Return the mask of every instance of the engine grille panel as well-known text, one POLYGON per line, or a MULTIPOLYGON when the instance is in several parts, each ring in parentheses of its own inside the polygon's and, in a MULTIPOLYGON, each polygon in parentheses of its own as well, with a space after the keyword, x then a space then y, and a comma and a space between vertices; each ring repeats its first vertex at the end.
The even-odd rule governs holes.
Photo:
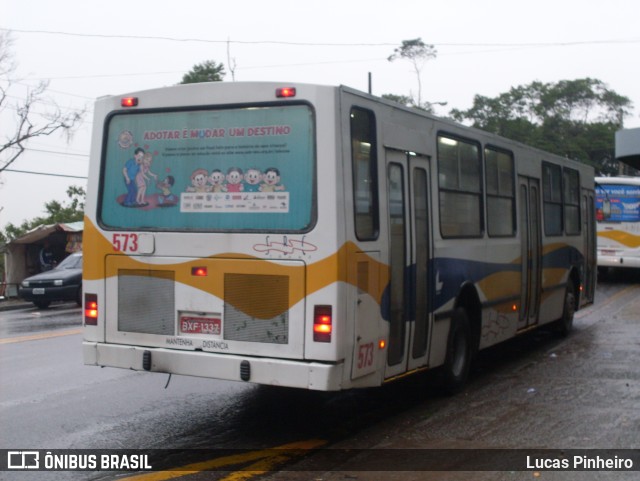
POLYGON ((224 278, 224 338, 230 340, 265 343, 282 344, 289 344, 289 276, 225 273, 224 278))
POLYGON ((118 331, 163 335, 175 335, 175 310, 174 273, 170 271, 119 269, 118 274, 118 331))

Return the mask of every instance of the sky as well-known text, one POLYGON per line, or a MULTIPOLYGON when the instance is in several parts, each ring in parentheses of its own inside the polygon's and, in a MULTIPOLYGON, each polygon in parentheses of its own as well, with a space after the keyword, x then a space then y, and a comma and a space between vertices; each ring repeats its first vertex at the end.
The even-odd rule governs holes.
POLYGON ((640 29, 640 3, 635 0, 480 0, 393 0, 357 0, 289 1, 240 0, 226 1, 186 0, 171 2, 152 0, 112 0, 105 2, 66 0, 0 0, 0 33, 11 30, 15 80, 9 92, 10 105, 0 113, 0 137, 15 129, 14 107, 39 81, 49 81, 45 102, 37 107, 37 113, 53 109, 85 111, 83 122, 71 137, 55 134, 30 141, 25 152, 10 169, 53 174, 41 175, 12 172, 0 173, 0 228, 45 214, 44 205, 50 200, 67 201, 67 188, 72 185, 86 187, 94 100, 98 97, 174 85, 195 65, 210 59, 226 65, 226 81, 233 81, 229 65, 234 65, 234 81, 274 81, 345 85, 366 91, 370 72, 373 94, 417 94, 417 79, 410 62, 386 60, 403 41, 418 38, 436 47, 438 57, 426 63, 421 72, 423 100, 447 104, 436 108, 436 113, 446 115, 452 108, 469 109, 476 94, 491 97, 534 81, 553 82, 589 77, 603 81, 610 89, 629 98, 635 106, 631 115, 624 120, 627 128, 640 127, 640 29))

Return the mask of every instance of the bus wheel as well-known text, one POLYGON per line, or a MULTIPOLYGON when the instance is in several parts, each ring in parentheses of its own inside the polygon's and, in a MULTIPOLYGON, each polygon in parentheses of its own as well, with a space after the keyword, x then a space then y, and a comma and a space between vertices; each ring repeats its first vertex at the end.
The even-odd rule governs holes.
POLYGON ((573 327, 574 316, 575 312, 575 306, 576 302, 574 288, 572 283, 569 283, 566 289, 562 316, 556 323, 556 330, 561 337, 565 337, 569 335, 573 327))
POLYGON ((467 314, 464 308, 459 307, 454 310, 451 321, 451 327, 448 339, 447 346, 446 359, 443 368, 443 390, 448 394, 452 395, 462 390, 467 379, 471 365, 472 355, 472 343, 468 318, 467 314))

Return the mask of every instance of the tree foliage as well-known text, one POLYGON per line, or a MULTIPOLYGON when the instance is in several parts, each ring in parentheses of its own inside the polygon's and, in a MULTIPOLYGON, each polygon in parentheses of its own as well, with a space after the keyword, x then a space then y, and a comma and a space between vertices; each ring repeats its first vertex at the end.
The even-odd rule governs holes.
POLYGON ((630 113, 632 106, 630 99, 611 90, 600 80, 585 78, 574 80, 565 80, 554 83, 533 82, 528 85, 513 87, 508 91, 493 98, 475 95, 472 107, 466 110, 452 109, 451 114, 457 121, 470 121, 473 126, 570 158, 590 164, 601 174, 616 174, 614 133, 622 127, 624 117, 630 113))
POLYGON ((411 97, 404 95, 388 94, 384 94, 383 93, 382 98, 399 103, 403 105, 409 106, 413 106, 413 102, 411 97))
POLYGON ((15 66, 11 52, 12 40, 7 32, 0 34, 0 115, 7 118, 13 117, 13 122, 3 122, 2 137, 0 141, 0 172, 4 171, 24 153, 27 142, 31 139, 43 136, 48 136, 56 132, 64 132, 69 136, 80 123, 85 111, 74 111, 63 113, 52 100, 45 98, 45 93, 48 88, 48 81, 43 81, 29 90, 24 98, 13 103, 12 99, 16 97, 12 92, 15 82, 14 76, 15 66), (36 109, 44 109, 45 113, 37 113, 36 109))
POLYGON ((188 73, 184 75, 180 83, 183 84, 209 82, 222 81, 225 75, 224 66, 222 63, 217 63, 212 60, 207 60, 207 61, 194 65, 188 73))
POLYGON ((67 223, 81 221, 84 217, 84 210, 86 194, 84 188, 76 186, 70 186, 66 191, 69 201, 67 202, 61 202, 54 200, 45 203, 44 207, 45 215, 34 218, 30 220, 25 220, 19 225, 15 225, 10 223, 5 226, 4 232, 0 232, 0 245, 8 242, 24 234, 40 225, 44 225, 58 223, 67 223))

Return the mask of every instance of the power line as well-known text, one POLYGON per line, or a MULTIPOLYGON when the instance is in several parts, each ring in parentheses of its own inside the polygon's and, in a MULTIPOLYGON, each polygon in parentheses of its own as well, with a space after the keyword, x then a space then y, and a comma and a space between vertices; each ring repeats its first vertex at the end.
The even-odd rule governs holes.
MULTIPOLYGON (((180 75, 184 74, 184 72, 179 72, 176 71, 172 72, 145 72, 135 73, 113 74, 99 74, 95 75, 73 76, 49 77, 31 77, 27 80, 34 80, 38 81, 45 80, 68 80, 79 79, 102 78, 130 77, 134 76, 137 77, 142 76, 159 75, 163 75, 168 74, 175 75, 179 74, 180 75)), ((69 95, 73 95, 64 92, 60 92, 69 95)), ((90 100, 96 100, 86 97, 84 97, 90 100)))
POLYGON ((68 156, 72 156, 88 158, 89 156, 88 154, 70 153, 69 152, 55 151, 41 149, 31 148, 25 148, 26 151, 31 151, 45 153, 60 155, 68 156))
MULTIPOLYGON (((185 38, 162 36, 147 36, 100 34, 57 31, 37 30, 9 29, 0 27, 0 31, 5 31, 29 34, 40 34, 95 38, 146 40, 154 40, 178 42, 194 42, 220 44, 277 45, 315 47, 384 47, 397 46, 397 43, 390 43, 386 42, 372 43, 361 42, 357 43, 298 42, 292 41, 260 40, 253 41, 241 40, 223 40, 192 38, 185 38)), ((545 48, 613 44, 640 43, 640 38, 628 38, 626 39, 616 39, 544 42, 516 43, 512 42, 502 43, 457 43, 453 42, 433 43, 438 47, 490 48, 500 50, 486 50, 482 52, 451 52, 442 55, 456 55, 476 53, 491 53, 505 49, 510 50, 515 50, 523 48, 545 48)), ((31 78, 25 80, 76 80, 98 78, 114 78, 121 77, 159 75, 175 75, 184 73, 175 71, 164 71, 162 72, 142 72, 138 73, 83 75, 55 77, 31 78)), ((293 67, 347 63, 378 61, 381 59, 370 59, 346 60, 340 61, 310 62, 294 64, 243 66, 241 70, 251 70, 269 68, 293 67)), ((67 95, 74 95, 64 92, 58 92, 67 95)))
MULTIPOLYGON (((21 150, 26 151, 45 153, 58 155, 69 156, 88 158, 89 156, 88 154, 74 153, 63 151, 58 151, 41 149, 28 147, 25 147, 21 150)), ((19 146, 10 146, 7 148, 15 150, 20 150, 19 146)))
MULTIPOLYGON (((265 65, 250 66, 242 67, 242 70, 252 70, 266 68, 276 68, 293 67, 338 64, 350 64, 360 62, 386 61, 385 59, 377 58, 373 58, 371 59, 362 59, 340 60, 336 60, 320 62, 312 62, 289 64, 265 65)), ((136 73, 114 74, 99 74, 87 76, 73 76, 55 77, 29 78, 29 80, 42 80, 46 79, 53 80, 71 80, 95 78, 126 77, 136 76, 137 77, 144 75, 162 75, 166 74, 181 75, 185 72, 176 72, 152 72, 136 73)))
MULTIPOLYGON (((89 97, 73 93, 66 92, 49 88, 50 87, 46 87, 46 92, 52 92, 83 99, 93 101, 95 101, 95 97, 89 97)), ((29 84, 22 82, 15 82, 16 85, 20 85, 29 88, 33 88, 33 86, 29 84)), ((47 80, 51 80, 51 78, 34 78, 26 80, 40 80, 38 81, 47 80)))
POLYGON ((307 46, 334 47, 343 47, 350 46, 359 47, 368 46, 373 47, 386 46, 396 46, 396 43, 329 43, 264 40, 249 41, 245 40, 219 40, 192 38, 184 38, 160 36, 113 35, 111 34, 103 34, 83 33, 56 31, 14 29, 0 28, 5 31, 30 34, 37 34, 58 35, 78 37, 118 39, 149 40, 158 40, 178 42, 212 43, 219 44, 244 44, 253 45, 257 44, 272 45, 307 46))
MULTIPOLYGON (((53 101, 48 100, 40 98, 32 101, 29 105, 31 106, 36 105, 36 106, 43 105, 53 107, 61 112, 65 111, 75 113, 92 113, 92 110, 78 108, 68 107, 62 107, 53 101)), ((3 107, 12 110, 17 111, 26 106, 22 104, 17 106, 11 105, 7 105, 3 107)), ((22 102, 26 100, 26 97, 19 97, 15 95, 7 95, 6 97, 22 102)), ((38 112, 32 109, 30 110, 34 113, 43 116, 50 114, 50 112, 38 112)))
POLYGON ((0 172, 10 172, 28 174, 41 175, 57 177, 84 179, 86 180, 89 177, 85 176, 76 176, 63 174, 59 174, 42 172, 28 171, 13 169, 8 169, 8 168, 1 171, 0 172))
MULTIPOLYGON (((32 34, 60 35, 65 36, 93 38, 124 39, 141 40, 156 40, 178 42, 212 43, 217 44, 278 45, 313 47, 382 47, 397 46, 397 42, 393 43, 387 42, 358 42, 354 43, 332 42, 304 42, 269 40, 223 40, 192 38, 185 38, 162 36, 147 36, 81 33, 73 32, 38 30, 12 29, 0 27, 0 30, 19 33, 32 34)), ((583 40, 574 41, 532 42, 516 43, 512 42, 502 43, 490 43, 472 42, 458 43, 454 42, 434 43, 435 46, 460 47, 527 47, 572 46, 604 44, 640 43, 640 38, 628 38, 623 39, 583 40)))

